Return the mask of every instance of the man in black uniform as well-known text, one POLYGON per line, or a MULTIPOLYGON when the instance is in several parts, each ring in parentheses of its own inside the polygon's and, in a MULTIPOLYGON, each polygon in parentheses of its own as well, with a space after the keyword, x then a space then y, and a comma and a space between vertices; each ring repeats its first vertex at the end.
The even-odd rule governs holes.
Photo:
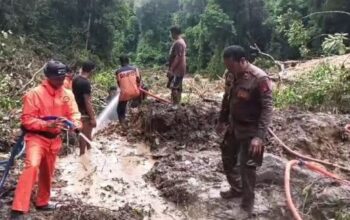
POLYGON ((224 50, 224 59, 225 65, 228 70, 226 77, 226 89, 222 104, 217 132, 221 135, 226 130, 223 142, 221 146, 225 174, 231 187, 229 191, 221 192, 221 196, 227 199, 242 196, 242 200, 241 207, 250 214, 253 209, 255 196, 254 191, 256 179, 256 168, 261 166, 263 157, 264 147, 264 140, 266 137, 267 129, 271 122, 273 107, 271 83, 266 73, 262 70, 248 62, 245 50, 239 46, 230 46, 224 50), (239 158, 242 189, 237 179, 237 175, 234 169, 238 160, 239 158))

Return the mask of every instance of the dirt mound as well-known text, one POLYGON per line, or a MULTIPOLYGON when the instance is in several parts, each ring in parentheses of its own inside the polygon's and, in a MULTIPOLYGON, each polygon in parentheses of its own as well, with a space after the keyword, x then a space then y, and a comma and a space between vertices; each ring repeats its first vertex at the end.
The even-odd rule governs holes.
POLYGON ((212 105, 205 103, 201 103, 197 105, 191 105, 181 106, 177 109, 173 109, 170 105, 167 105, 156 102, 150 102, 144 104, 138 112, 131 115, 128 131, 128 139, 132 140, 136 136, 140 138, 143 138, 150 142, 153 150, 159 150, 166 147, 170 150, 185 148, 188 149, 199 148, 203 150, 217 145, 217 138, 214 129, 217 122, 217 115, 219 110, 217 106, 212 105), (164 142, 168 142, 167 146, 163 145, 164 142), (169 149, 169 143, 172 147, 169 149))
MULTIPOLYGON (((138 113, 131 115, 131 121, 127 136, 133 136, 137 134, 139 138, 145 138, 151 142, 153 147, 153 154, 158 160, 152 169, 145 177, 154 184, 164 197, 186 209, 191 218, 220 219, 230 219, 235 216, 239 219, 245 219, 244 214, 239 207, 240 200, 227 201, 220 199, 219 190, 228 186, 223 172, 220 151, 218 147, 221 140, 215 133, 214 129, 219 111, 219 106, 207 103, 199 105, 188 106, 175 110, 170 107, 157 103, 147 103, 138 113), (199 214, 198 209, 202 210, 199 214)), ((343 127, 348 120, 347 115, 334 115, 322 113, 305 113, 297 111, 275 111, 273 119, 273 129, 279 137, 294 149, 306 155, 313 156, 317 158, 340 162, 349 156, 349 150, 345 147, 349 140, 343 131, 343 127)), ((328 181, 324 181, 322 177, 300 170, 297 172, 293 171, 293 197, 300 208, 301 212, 305 213, 305 219, 320 219, 335 218, 337 213, 346 214, 350 208, 343 200, 331 195, 331 192, 347 194, 350 190, 328 181), (323 212, 317 211, 319 206, 323 206, 323 212)), ((282 157, 266 154, 263 167, 259 169, 256 204, 255 210, 259 219, 289 219, 290 214, 286 206, 283 185, 283 177, 286 160, 280 159, 287 156, 277 142, 270 138, 270 142, 266 150, 282 157)))
MULTIPOLYGON (((323 113, 317 113, 293 111, 282 111, 274 113, 273 124, 273 129, 277 135, 288 145, 293 149, 316 158, 329 160, 330 162, 343 163, 344 165, 348 164, 347 161, 350 155, 350 150, 348 146, 349 142, 349 136, 344 131, 344 125, 350 121, 349 115, 334 115, 323 113)), ((269 151, 282 155, 281 149, 277 141, 270 139, 272 140, 271 144, 268 148, 269 151)))
POLYGON ((340 68, 340 67, 344 66, 345 68, 349 68, 350 66, 350 54, 346 54, 344 55, 340 55, 321 58, 309 60, 307 61, 302 61, 298 62, 295 66, 293 66, 286 68, 285 73, 281 75, 282 79, 287 79, 291 80, 296 78, 302 74, 307 73, 311 71, 317 66, 322 64, 327 63, 331 64, 340 68))
POLYGON ((117 211, 112 211, 105 209, 92 206, 88 206, 83 204, 75 203, 77 204, 71 204, 67 206, 64 206, 55 211, 53 215, 49 219, 56 220, 69 220, 73 219, 88 220, 102 219, 107 220, 143 220, 143 215, 128 205, 121 208, 117 211))
MULTIPOLYGON (((211 103, 203 103, 183 106, 175 111, 171 106, 155 102, 150 102, 144 104, 138 112, 131 114, 129 126, 127 131, 122 132, 130 141, 142 138, 150 142, 154 153, 164 153, 165 155, 180 149, 186 149, 189 151, 217 148, 222 140, 216 134, 214 129, 217 122, 220 108, 217 104, 211 103)), ((335 115, 324 113, 303 112, 296 110, 285 110, 281 111, 275 110, 273 116, 273 122, 271 128, 285 143, 295 150, 310 156, 320 159, 325 159, 332 162, 345 163, 348 159, 350 155, 350 149, 346 146, 349 142, 349 137, 344 131, 344 125, 350 121, 349 115, 335 115)), ((287 156, 277 141, 269 137, 270 142, 266 151, 271 152, 283 157, 287 156)), ((105 131, 106 135, 117 130, 121 130, 120 126, 116 124, 105 131)))

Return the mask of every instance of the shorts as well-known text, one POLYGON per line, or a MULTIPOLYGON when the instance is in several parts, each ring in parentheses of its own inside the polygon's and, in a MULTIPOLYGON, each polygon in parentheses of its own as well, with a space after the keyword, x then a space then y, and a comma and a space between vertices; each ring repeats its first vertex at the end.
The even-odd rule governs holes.
POLYGON ((182 87, 183 77, 179 76, 172 76, 168 77, 168 79, 167 88, 182 91, 182 87))

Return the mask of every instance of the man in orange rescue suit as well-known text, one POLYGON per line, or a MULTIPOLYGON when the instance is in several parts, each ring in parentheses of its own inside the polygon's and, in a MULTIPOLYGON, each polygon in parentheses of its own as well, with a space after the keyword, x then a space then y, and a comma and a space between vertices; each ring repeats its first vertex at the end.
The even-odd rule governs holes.
POLYGON ((239 46, 230 46, 224 50, 224 59, 225 65, 230 73, 226 78, 228 87, 224 95, 217 131, 219 134, 223 134, 224 130, 228 130, 221 146, 224 171, 231 187, 229 191, 221 192, 221 196, 226 199, 242 196, 241 207, 250 214, 252 214, 255 197, 256 168, 262 165, 264 146, 264 141, 266 137, 268 127, 271 122, 273 107, 272 92, 270 80, 265 72, 247 61, 247 56, 245 50, 239 46), (236 178, 236 174, 234 168, 238 158, 240 161, 240 172, 242 188, 236 178))
POLYGON ((124 55, 119 58, 120 60, 121 68, 119 69, 115 72, 116 76, 117 83, 120 89, 120 93, 119 102, 117 108, 118 117, 119 121, 122 125, 125 125, 126 110, 128 101, 129 101, 138 97, 141 95, 140 92, 139 88, 141 80, 140 74, 138 68, 134 67, 129 64, 129 60, 128 56, 124 55))
POLYGON ((63 88, 63 85, 66 73, 66 66, 60 62, 56 61, 49 61, 44 69, 46 79, 37 87, 27 92, 23 99, 23 110, 21 118, 22 126, 26 133, 25 139, 26 145, 26 153, 25 166, 17 185, 13 202, 11 214, 11 219, 24 219, 24 215, 29 211, 31 194, 38 176, 38 189, 35 208, 42 211, 53 210, 55 206, 49 203, 50 198, 51 184, 54 173, 56 157, 61 148, 62 142, 60 135, 61 131, 65 126, 62 118, 68 119, 74 123, 76 132, 80 129, 80 114, 72 92, 63 88), (53 121, 46 121, 42 119, 48 116, 57 116, 61 118, 53 121))

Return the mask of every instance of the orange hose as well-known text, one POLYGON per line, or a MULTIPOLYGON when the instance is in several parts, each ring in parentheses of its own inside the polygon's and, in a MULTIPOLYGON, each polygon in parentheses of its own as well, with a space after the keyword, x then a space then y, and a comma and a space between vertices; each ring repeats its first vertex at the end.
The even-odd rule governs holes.
POLYGON ((172 102, 168 100, 164 99, 149 92, 141 88, 139 88, 140 91, 156 99, 164 102, 170 104, 172 104, 172 102))
POLYGON ((297 160, 291 160, 293 161, 289 161, 286 166, 285 173, 284 181, 285 191, 287 202, 287 204, 292 213, 294 218, 297 220, 302 220, 301 216, 299 215, 298 211, 293 202, 291 194, 290 185, 290 171, 293 166, 299 163, 298 162, 297 160))
POLYGON ((348 172, 350 172, 350 168, 338 165, 339 164, 336 164, 324 161, 317 159, 311 157, 305 156, 295 151, 294 151, 290 148, 280 139, 277 136, 269 127, 268 129, 269 133, 274 137, 287 152, 300 158, 305 160, 312 161, 322 164, 332 167, 338 168, 341 170, 348 172))
MULTIPOLYGON (((303 220, 298 212, 298 211, 293 202, 291 194, 290 185, 290 171, 293 166, 299 163, 300 162, 296 160, 292 160, 287 163, 285 171, 285 176, 284 180, 285 192, 288 206, 293 215, 296 220, 303 220)), ((344 180, 340 177, 330 172, 316 164, 302 161, 301 164, 310 170, 324 175, 324 176, 335 179, 335 180, 349 184, 350 182, 346 180, 344 180)))

